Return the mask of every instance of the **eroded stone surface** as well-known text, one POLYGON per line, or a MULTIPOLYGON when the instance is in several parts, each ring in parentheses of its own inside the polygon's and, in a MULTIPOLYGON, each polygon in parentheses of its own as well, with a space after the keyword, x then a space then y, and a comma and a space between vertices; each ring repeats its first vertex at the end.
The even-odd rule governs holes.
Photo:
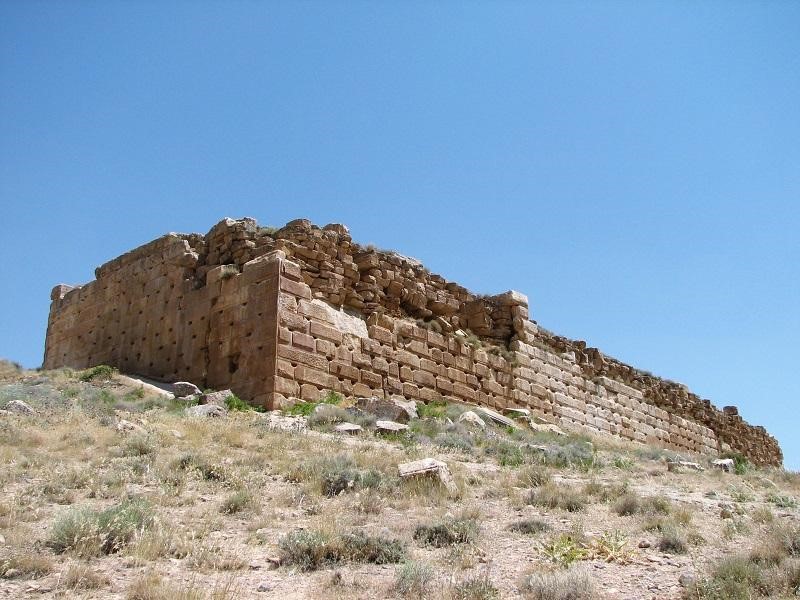
POLYGON ((721 411, 680 384, 658 378, 615 360, 583 342, 555 335, 531 321, 527 296, 513 291, 483 297, 428 271, 415 259, 354 244, 346 227, 335 224, 322 229, 301 218, 272 233, 248 218, 222 220, 206 234, 168 234, 97 268, 96 280, 76 288, 61 285, 53 288, 44 366, 83 368, 103 363, 163 381, 191 381, 204 388, 230 389, 244 400, 273 409, 288 405, 297 399, 318 401, 329 389, 348 397, 401 398, 408 402, 429 402, 444 398, 480 405, 498 414, 509 408, 529 409, 532 421, 543 420, 541 428, 606 435, 672 449, 713 455, 732 449, 757 464, 780 464, 783 456, 777 443, 762 427, 749 426, 732 406, 721 411))

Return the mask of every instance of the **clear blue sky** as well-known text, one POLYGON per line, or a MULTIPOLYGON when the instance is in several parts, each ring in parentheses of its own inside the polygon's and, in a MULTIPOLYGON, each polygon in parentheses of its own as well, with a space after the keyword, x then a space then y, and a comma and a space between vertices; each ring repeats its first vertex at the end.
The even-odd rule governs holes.
POLYGON ((297 217, 348 223, 356 240, 419 257, 434 271, 484 294, 514 288, 528 293, 533 317, 550 329, 599 347, 615 357, 681 382, 719 406, 735 403, 748 421, 766 426, 782 442, 789 468, 800 468, 798 342, 800 323, 800 3, 786 2, 241 2, 0 2, 0 249, 0 354, 34 368, 41 363, 50 289, 56 283, 90 281, 95 266, 168 231, 206 231, 223 216, 255 216, 261 223, 278 225, 297 217))

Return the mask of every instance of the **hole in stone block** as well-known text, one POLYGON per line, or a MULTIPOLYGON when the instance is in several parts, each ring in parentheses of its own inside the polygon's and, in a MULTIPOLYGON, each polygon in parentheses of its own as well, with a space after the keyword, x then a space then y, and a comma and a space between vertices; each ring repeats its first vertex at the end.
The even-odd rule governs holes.
POLYGON ((229 357, 228 362, 228 372, 231 374, 235 373, 238 370, 239 356, 237 353, 237 355, 233 355, 229 357))

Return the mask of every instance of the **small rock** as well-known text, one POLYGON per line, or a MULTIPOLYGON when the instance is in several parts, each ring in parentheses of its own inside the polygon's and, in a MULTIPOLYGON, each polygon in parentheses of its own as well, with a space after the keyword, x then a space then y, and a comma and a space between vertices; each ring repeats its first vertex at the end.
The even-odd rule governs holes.
POLYGON ((215 405, 223 407, 226 407, 226 400, 234 395, 232 391, 228 389, 219 391, 201 394, 198 400, 198 405, 215 405))
POLYGON ((14 578, 20 574, 20 572, 18 569, 10 568, 5 571, 4 578, 10 579, 14 578))
POLYGON ((344 423, 337 424, 334 428, 335 431, 339 433, 344 433, 353 435, 361 432, 363 428, 359 425, 347 422, 342 422, 344 423))
POLYGON ((32 415, 35 412, 30 405, 20 400, 10 400, 4 408, 8 411, 20 414, 32 415))
POLYGON ((227 416, 227 409, 222 406, 215 404, 202 404, 187 408, 185 411, 186 415, 192 417, 206 417, 221 418, 227 416))
POLYGON ((182 439, 184 438, 184 434, 177 430, 173 430, 170 430, 171 435, 172 435, 177 439, 182 439))
POLYGON ((192 383, 183 381, 175 382, 172 386, 173 392, 176 398, 184 398, 195 395, 198 395, 202 393, 198 387, 192 383))
POLYGON ((146 434, 146 430, 141 426, 139 425, 124 419, 119 419, 116 425, 117 431, 121 433, 127 433, 146 434))
POLYGON ((409 429, 408 425, 403 424, 392 421, 376 421, 375 425, 376 429, 380 432, 398 432, 405 431, 409 429))
POLYGON ((264 567, 263 563, 253 560, 255 561, 251 561, 248 565, 249 570, 259 570, 264 567))
POLYGON ((476 426, 482 429, 486 427, 485 423, 478 414, 471 410, 463 413, 458 417, 457 421, 459 422, 468 424, 476 426))
POLYGON ((302 416, 290 416, 281 414, 280 411, 273 411, 263 414, 263 416, 267 429, 275 431, 283 431, 296 433, 300 433, 307 430, 308 427, 306 418, 302 416))
POLYGON ((265 582, 261 582, 258 586, 257 591, 260 592, 266 592, 271 591, 272 587, 269 583, 265 582))
POLYGON ((717 459, 712 462, 713 466, 722 470, 729 473, 734 472, 735 468, 735 464, 734 460, 730 458, 724 459, 717 459))
POLYGON ((638 543, 638 547, 641 548, 649 548, 651 547, 651 543, 647 540, 642 540, 638 543))
POLYGON ((679 584, 683 587, 688 587, 694 584, 697 578, 692 573, 684 572, 679 577, 679 584))

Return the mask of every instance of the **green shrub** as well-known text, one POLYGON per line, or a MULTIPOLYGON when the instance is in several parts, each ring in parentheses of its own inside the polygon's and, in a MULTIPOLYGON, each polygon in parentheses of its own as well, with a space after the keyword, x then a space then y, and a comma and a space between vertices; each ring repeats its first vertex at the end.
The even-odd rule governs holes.
POLYGON ((315 570, 326 566, 347 562, 383 564, 397 563, 405 558, 405 549, 401 542, 377 536, 370 536, 360 532, 348 534, 333 535, 314 530, 298 530, 285 535, 279 543, 282 564, 295 566, 305 571, 315 570))
POLYGON ((477 521, 473 518, 466 517, 462 518, 452 518, 428 525, 418 525, 412 537, 420 544, 439 548, 461 543, 471 543, 476 539, 479 527, 477 521))
POLYGON ((472 454, 474 443, 468 433, 444 432, 437 435, 433 440, 434 444, 442 448, 456 450, 466 454, 472 454))
POLYGON ((575 512, 582 511, 585 507, 587 500, 586 496, 581 492, 571 486, 555 484, 549 484, 530 492, 527 501, 528 504, 542 506, 553 509, 561 509, 570 512, 575 512))
POLYGON ((127 544, 136 534, 150 527, 153 521, 152 510, 144 501, 130 500, 100 512, 87 509, 73 510, 63 515, 55 522, 48 540, 48 545, 56 554, 71 551, 80 556, 88 557, 117 552, 127 544))
POLYGON ((784 495, 780 495, 772 493, 767 496, 766 500, 771 503, 780 508, 796 508, 798 505, 797 500, 792 497, 784 495))
POLYGON ((343 397, 339 394, 333 391, 328 391, 325 396, 316 402, 300 401, 297 402, 287 410, 285 412, 290 415, 297 416, 310 416, 318 404, 322 403, 327 404, 338 405, 343 401, 343 397))
POLYGON ((417 409, 418 415, 420 419, 439 419, 445 417, 447 410, 447 402, 444 400, 432 400, 426 403, 417 403, 417 409))
POLYGON ((394 587, 400 596, 407 598, 415 598, 420 599, 432 597, 435 586, 435 573, 433 568, 429 563, 414 561, 409 561, 400 566, 397 573, 394 587))
POLYGON ((752 469, 752 466, 747 459, 742 454, 734 452, 728 452, 720 455, 720 458, 724 459, 729 458, 734 460, 734 472, 739 475, 743 475, 752 469))
POLYGON ((619 498, 613 507, 613 511, 620 516, 631 516, 637 513, 641 510, 641 502, 639 497, 636 494, 628 493, 619 498))
POLYGON ((248 490, 237 490, 228 496, 222 503, 219 510, 224 514, 233 514, 241 512, 246 509, 251 508, 254 504, 254 497, 248 490))
POLYGON ((586 559, 588 555, 586 549, 572 536, 568 534, 561 534, 540 545, 540 549, 542 553, 546 558, 562 567, 569 567, 574 561, 586 559))
POLYGON ((551 530, 549 525, 543 521, 535 519, 523 519, 512 523, 508 526, 508 530, 528 535, 532 535, 551 530))
POLYGON ((549 484, 552 478, 549 470, 543 466, 528 466, 518 472, 517 480, 523 487, 540 487, 549 484))
POLYGON ((452 591, 452 598, 455 600, 492 600, 500 597, 499 591, 491 581, 486 573, 469 577, 454 585, 452 591))
POLYGON ((375 469, 359 469, 351 458, 345 455, 337 455, 332 457, 313 457, 296 466, 289 475, 289 479, 293 481, 303 481, 311 483, 318 493, 326 497, 332 497, 351 490, 358 489, 376 488, 382 483, 383 475, 375 469))
POLYGON ((686 542, 675 529, 669 527, 664 529, 658 543, 658 547, 661 552, 676 554, 685 554, 689 550, 686 542))
POLYGON ((113 378, 117 372, 116 368, 106 365, 98 365, 96 366, 82 371, 78 377, 82 381, 86 382, 99 381, 107 381, 113 378))
POLYGON ((128 437, 122 449, 123 455, 128 457, 147 456, 155 454, 157 449, 153 440, 150 436, 143 434, 128 437))
POLYGON ((234 394, 230 394, 225 400, 225 404, 229 411, 248 411, 253 410, 252 406, 234 394))

